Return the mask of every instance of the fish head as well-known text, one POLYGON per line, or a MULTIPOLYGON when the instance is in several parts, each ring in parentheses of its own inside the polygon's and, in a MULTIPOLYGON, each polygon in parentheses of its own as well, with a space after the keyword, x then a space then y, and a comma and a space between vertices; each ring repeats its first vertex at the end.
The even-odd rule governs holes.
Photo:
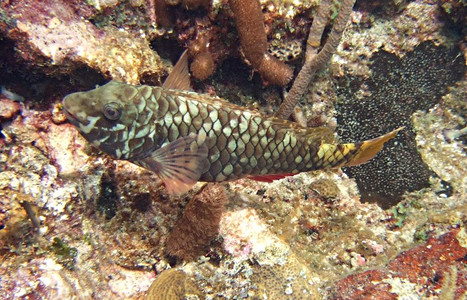
POLYGON ((137 103, 134 100, 138 90, 133 86, 112 81, 91 91, 73 93, 66 96, 63 100, 63 105, 66 116, 70 123, 76 127, 82 136, 95 147, 118 159, 130 159, 131 151, 128 150, 131 137, 137 129, 138 111, 137 103))

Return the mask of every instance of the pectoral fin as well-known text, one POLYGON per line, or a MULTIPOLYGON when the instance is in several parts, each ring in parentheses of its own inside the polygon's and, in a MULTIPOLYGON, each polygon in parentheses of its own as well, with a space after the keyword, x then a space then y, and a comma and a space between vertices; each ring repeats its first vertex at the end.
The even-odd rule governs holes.
POLYGON ((197 135, 191 135, 189 136, 180 138, 169 144, 153 152, 150 156, 135 163, 156 173, 161 178, 170 194, 182 194, 188 191, 199 179, 203 171, 203 167, 208 153, 208 149, 205 143, 200 143, 197 135))

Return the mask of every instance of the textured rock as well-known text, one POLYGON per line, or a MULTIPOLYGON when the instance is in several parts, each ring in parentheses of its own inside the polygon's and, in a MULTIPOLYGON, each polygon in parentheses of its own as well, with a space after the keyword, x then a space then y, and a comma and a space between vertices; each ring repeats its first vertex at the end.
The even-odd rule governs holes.
POLYGON ((196 299, 204 299, 204 297, 199 289, 193 281, 189 278, 186 275, 183 271, 178 271, 173 269, 169 269, 160 274, 156 278, 148 290, 146 298, 148 300, 172 300, 185 299, 189 297, 196 297, 196 299))
POLYGON ((369 297, 376 299, 391 299, 395 297, 420 298, 441 297, 438 299, 458 299, 467 292, 467 272, 463 266, 466 262, 467 248, 461 245, 457 236, 459 230, 454 230, 439 237, 433 237, 425 244, 401 253, 384 268, 376 270, 371 270, 352 275, 336 283, 333 288, 332 299, 353 299, 369 297), (446 296, 450 294, 450 298, 443 298, 442 295, 446 296), (424 263, 419 263, 422 256, 424 263))
POLYGON ((110 27, 100 29, 84 19, 77 13, 90 8, 85 4, 78 5, 64 1, 16 2, 2 5, 3 18, 9 19, 1 31, 4 36, 13 41, 17 50, 17 57, 28 65, 36 67, 40 66, 45 68, 46 73, 57 76, 70 73, 84 66, 94 69, 109 78, 136 84, 140 82, 142 77, 148 78, 153 77, 152 82, 160 82, 160 74, 165 71, 158 55, 149 48, 149 42, 141 37, 110 27))

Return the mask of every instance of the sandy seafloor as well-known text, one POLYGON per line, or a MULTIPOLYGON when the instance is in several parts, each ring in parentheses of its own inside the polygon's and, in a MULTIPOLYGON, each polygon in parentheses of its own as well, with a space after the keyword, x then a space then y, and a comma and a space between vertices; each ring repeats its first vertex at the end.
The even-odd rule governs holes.
MULTIPOLYGON (((315 79, 301 105, 309 125, 319 123, 335 128, 346 142, 375 136, 364 123, 388 131, 405 124, 399 138, 391 142, 374 164, 353 172, 338 170, 305 173, 267 184, 246 179, 222 184, 224 208, 218 224, 192 217, 191 221, 218 229, 218 234, 194 253, 185 253, 185 260, 167 254, 167 237, 182 217, 187 204, 205 184, 199 182, 191 192, 180 197, 169 196, 155 175, 126 161, 115 161, 90 146, 65 119, 59 105, 64 94, 90 88, 113 78, 131 83, 161 83, 171 63, 157 54, 186 44, 207 32, 215 48, 213 56, 232 59, 242 72, 231 72, 232 62, 221 65, 215 74, 206 81, 195 80, 195 91, 220 95, 235 103, 256 107, 269 114, 279 101, 281 89, 264 85, 238 54, 238 43, 221 43, 225 39, 237 39, 226 1, 216 1, 207 11, 186 12, 176 7, 178 22, 170 31, 154 23, 157 19, 152 10, 157 1, 88 1, 82 4, 63 1, 2 2, 0 13, 1 51, 0 144, 0 299, 145 299, 150 285, 156 280, 148 299, 467 299, 467 189, 466 126, 467 102, 465 1, 411 1, 362 1, 356 3, 337 53, 315 79), (371 195, 382 192, 377 202, 371 195)), ((285 40, 302 43, 305 35, 293 25, 306 27, 317 4, 313 1, 282 1, 262 1, 269 42, 285 40)), ((200 238, 192 239, 181 224, 178 243, 187 249, 200 238)), ((208 197, 197 195, 199 201, 208 203, 208 197)), ((296 52, 286 45, 282 50, 296 52)))

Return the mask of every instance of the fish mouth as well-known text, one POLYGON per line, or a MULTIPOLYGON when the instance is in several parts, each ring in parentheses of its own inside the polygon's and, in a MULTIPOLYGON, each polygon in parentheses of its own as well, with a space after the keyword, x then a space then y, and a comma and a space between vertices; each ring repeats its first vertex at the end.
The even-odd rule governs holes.
POLYGON ((72 113, 65 108, 64 109, 64 113, 67 118, 68 119, 70 123, 74 124, 78 124, 79 123, 79 119, 72 113))

